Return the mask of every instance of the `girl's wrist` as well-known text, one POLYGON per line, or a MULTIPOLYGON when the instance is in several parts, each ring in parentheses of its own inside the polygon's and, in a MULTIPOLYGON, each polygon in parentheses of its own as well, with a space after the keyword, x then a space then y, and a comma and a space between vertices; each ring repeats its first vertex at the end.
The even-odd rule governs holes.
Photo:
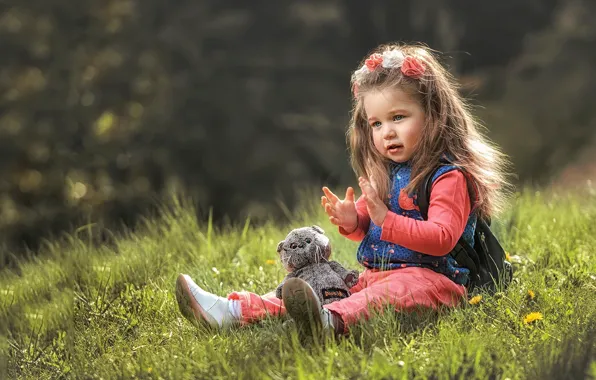
POLYGON ((358 227, 358 218, 356 215, 355 224, 354 222, 353 226, 343 226, 343 229, 349 234, 350 234, 356 231, 358 227))
POLYGON ((383 225, 384 221, 386 218, 388 211, 388 209, 384 209, 382 213, 381 212, 378 218, 377 218, 378 223, 375 223, 376 225, 381 226, 383 225))

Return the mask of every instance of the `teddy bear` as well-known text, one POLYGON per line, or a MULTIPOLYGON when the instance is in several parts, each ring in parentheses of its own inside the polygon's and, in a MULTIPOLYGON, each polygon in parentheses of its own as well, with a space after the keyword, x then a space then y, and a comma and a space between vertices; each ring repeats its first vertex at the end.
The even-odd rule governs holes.
POLYGON ((331 254, 331 246, 328 238, 321 227, 314 225, 309 227, 303 227, 292 230, 285 239, 278 243, 277 250, 284 268, 289 272, 276 290, 276 297, 281 299, 283 284, 290 278, 296 277, 302 279, 310 285, 318 296, 322 305, 327 304, 350 296, 350 290, 358 281, 359 271, 346 269, 340 264, 334 261, 328 261, 331 254))

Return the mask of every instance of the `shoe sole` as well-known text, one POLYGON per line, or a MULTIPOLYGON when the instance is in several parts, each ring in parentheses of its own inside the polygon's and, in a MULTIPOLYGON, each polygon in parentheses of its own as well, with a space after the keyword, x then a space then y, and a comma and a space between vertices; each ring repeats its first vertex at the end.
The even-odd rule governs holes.
POLYGON ((177 277, 176 284, 176 297, 179 309, 182 315, 190 322, 197 327, 201 326, 212 327, 218 323, 204 311, 192 295, 190 288, 183 274, 181 274, 177 277))
POLYGON ((320 310, 320 306, 318 302, 315 298, 314 292, 308 283, 298 278, 291 278, 286 281, 282 289, 282 299, 287 312, 296 323, 297 330, 301 339, 308 338, 315 338, 320 335, 322 328, 322 323, 319 316, 320 310))

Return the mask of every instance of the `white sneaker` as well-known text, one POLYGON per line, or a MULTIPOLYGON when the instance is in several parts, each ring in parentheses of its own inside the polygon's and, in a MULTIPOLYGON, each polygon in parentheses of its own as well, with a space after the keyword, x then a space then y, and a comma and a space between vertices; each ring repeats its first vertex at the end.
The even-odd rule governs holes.
POLYGON ((284 305, 290 317, 295 321, 298 332, 301 339, 307 338, 319 338, 322 333, 335 332, 335 328, 332 314, 329 310, 323 308, 318 297, 310 285, 302 279, 296 278, 291 278, 286 281, 282 289, 282 297, 284 305))
POLYGON ((177 279, 176 284, 176 297, 179 309, 183 316, 196 326, 203 325, 217 329, 225 329, 233 326, 239 324, 239 316, 233 314, 234 308, 238 309, 238 305, 231 301, 223 297, 218 296, 201 289, 188 275, 180 274, 177 279))

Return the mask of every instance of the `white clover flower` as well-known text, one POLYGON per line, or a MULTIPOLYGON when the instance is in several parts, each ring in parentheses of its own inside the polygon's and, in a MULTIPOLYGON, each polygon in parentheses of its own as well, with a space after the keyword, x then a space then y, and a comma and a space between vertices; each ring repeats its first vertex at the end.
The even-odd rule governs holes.
POLYGON ((400 67, 402 64, 405 58, 404 54, 401 51, 397 50, 387 50, 389 51, 385 51, 382 55, 383 59, 382 63, 382 67, 387 68, 391 68, 400 67))

